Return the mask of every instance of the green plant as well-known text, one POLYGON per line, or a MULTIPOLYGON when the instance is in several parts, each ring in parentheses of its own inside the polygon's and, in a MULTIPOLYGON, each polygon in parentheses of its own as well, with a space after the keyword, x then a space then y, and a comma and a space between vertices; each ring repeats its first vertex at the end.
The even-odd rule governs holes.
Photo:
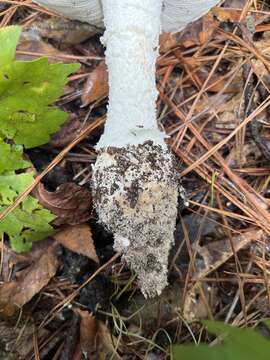
MULTIPOLYGON (((264 360, 269 359, 270 353, 270 341, 261 335, 256 331, 252 329, 245 329, 233 327, 219 322, 209 321, 204 322, 208 331, 220 337, 222 344, 211 347, 205 344, 202 344, 198 346, 190 345, 176 345, 173 349, 173 359, 176 360, 233 360, 264 360)), ((269 322, 265 322, 265 325, 270 325, 269 322)))
MULTIPOLYGON (((16 49, 21 32, 20 26, 10 26, 0 29, 0 152, 0 213, 13 202, 15 198, 29 186, 34 178, 34 173, 23 171, 32 166, 30 162, 25 160, 23 156, 23 147, 30 148, 44 144, 49 140, 50 134, 54 133, 67 118, 67 114, 51 105, 62 95, 69 75, 78 68, 79 64, 49 64, 48 59, 44 58, 32 61, 18 61, 14 60, 16 49)), ((9 236, 10 242, 13 249, 18 252, 30 250, 33 242, 41 239, 52 233, 53 229, 50 223, 55 217, 52 213, 45 209, 33 197, 29 196, 15 210, 0 222, 0 238, 5 234, 9 236)))

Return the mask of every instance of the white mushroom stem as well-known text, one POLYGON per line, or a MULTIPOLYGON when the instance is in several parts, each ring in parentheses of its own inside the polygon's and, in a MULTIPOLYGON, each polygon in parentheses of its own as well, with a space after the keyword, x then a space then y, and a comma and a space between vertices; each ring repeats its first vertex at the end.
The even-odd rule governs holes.
POLYGON ((174 231, 177 212, 177 199, 179 191, 184 201, 183 189, 179 184, 173 156, 164 141, 165 134, 159 130, 156 121, 156 104, 157 92, 155 84, 155 64, 158 51, 158 43, 161 27, 166 31, 178 31, 217 4, 219 0, 33 0, 38 3, 55 10, 71 18, 88 22, 97 26, 106 26, 103 42, 106 46, 106 60, 109 72, 109 103, 107 120, 104 133, 97 146, 99 153, 93 172, 93 197, 99 220, 115 237, 115 249, 123 252, 123 259, 137 272, 140 286, 145 296, 154 296, 160 293, 167 283, 168 254, 174 238, 174 231))
POLYGON ((103 0, 104 21, 106 30, 103 39, 106 49, 106 62, 108 67, 110 92, 107 119, 104 133, 97 147, 135 145, 140 144, 150 139, 164 146, 163 135, 157 127, 156 114, 156 104, 157 92, 155 82, 155 69, 159 43, 159 36, 161 29, 161 16, 162 0, 103 0))
POLYGON ((122 251, 124 260, 137 272, 140 287, 145 296, 154 296, 161 293, 167 282, 168 253, 173 242, 177 208, 177 201, 179 185, 173 157, 164 141, 165 134, 158 129, 156 118, 156 106, 157 92, 155 82, 155 67, 158 50, 158 43, 161 26, 160 22, 162 5, 162 0, 103 0, 104 21, 106 30, 103 40, 106 46, 106 60, 109 72, 109 104, 105 131, 98 144, 99 154, 93 172, 93 193, 99 220, 114 234, 116 250, 122 251))

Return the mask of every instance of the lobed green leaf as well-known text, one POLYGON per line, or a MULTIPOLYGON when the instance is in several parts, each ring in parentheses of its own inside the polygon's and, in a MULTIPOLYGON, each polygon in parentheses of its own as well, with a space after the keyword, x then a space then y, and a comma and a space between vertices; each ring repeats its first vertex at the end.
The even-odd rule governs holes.
MULTIPOLYGON (((41 145, 49 141, 50 135, 58 130, 60 126, 67 118, 67 114, 52 105, 64 92, 64 87, 70 74, 79 68, 79 64, 49 64, 48 59, 44 58, 32 61, 18 61, 14 60, 16 49, 22 29, 17 26, 11 26, 0 29, 0 215, 34 180, 34 174, 21 172, 32 165, 23 158, 23 146, 29 148, 41 145)), ((24 201, 0 222, 0 238, 7 234, 14 251, 21 252, 31 250, 33 242, 43 239, 53 233, 53 227, 49 224, 56 218, 51 212, 43 208, 34 197, 28 196, 24 201)))
MULTIPOLYGON (((15 27, 0 29, 0 40, 5 38, 5 34, 8 34, 7 38, 3 45, 8 44, 8 49, 4 52, 5 56, 0 67, 0 137, 11 140, 28 148, 38 146, 47 143, 51 134, 57 131, 66 119, 68 114, 51 105, 64 93, 64 87, 70 74, 79 68, 79 64, 49 64, 48 59, 44 58, 32 61, 14 61, 13 59, 18 39, 18 34, 21 28, 15 27)), ((0 49, 1 54, 2 43, 0 49)))

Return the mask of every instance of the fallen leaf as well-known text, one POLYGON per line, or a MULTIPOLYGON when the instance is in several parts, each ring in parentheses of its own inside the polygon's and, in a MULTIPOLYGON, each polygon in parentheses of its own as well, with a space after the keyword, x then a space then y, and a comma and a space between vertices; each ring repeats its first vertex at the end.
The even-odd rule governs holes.
MULTIPOLYGON (((18 52, 16 56, 16 60, 23 60, 23 61, 36 59, 39 56, 34 54, 46 54, 49 58, 49 63, 59 63, 59 58, 57 57, 65 54, 57 49, 52 45, 45 42, 37 35, 25 31, 22 35, 20 42, 17 48, 18 52)), ((70 62, 74 62, 74 60, 66 59, 65 60, 66 63, 70 62)))
POLYGON ((71 183, 65 183, 61 185, 57 188, 55 192, 51 192, 46 190, 43 184, 40 183, 34 191, 33 194, 39 201, 41 205, 48 209, 58 217, 52 222, 56 225, 74 225, 86 222, 91 216, 91 204, 92 204, 90 192, 74 183, 70 182, 71 183))
POLYGON ((107 96, 109 88, 108 85, 108 73, 107 68, 104 62, 102 62, 91 72, 86 82, 83 90, 82 99, 82 106, 86 106, 91 103, 104 97, 107 96))
POLYGON ((241 8, 235 9, 229 8, 229 9, 218 7, 214 7, 210 12, 210 16, 214 18, 219 22, 227 22, 236 23, 240 22, 242 12, 241 8))
POLYGON ((16 293, 14 294, 13 301, 18 307, 21 307, 32 299, 44 286, 48 284, 50 280, 55 274, 57 270, 58 265, 58 261, 56 255, 56 247, 54 243, 51 246, 47 248, 45 252, 41 255, 40 259, 31 266, 28 270, 23 279, 20 279, 16 293))
POLYGON ((28 302, 46 285, 47 285, 56 272, 58 267, 58 262, 56 254, 57 248, 57 244, 51 242, 50 245, 43 249, 41 256, 31 265, 23 271, 22 271, 16 280, 17 281, 7 282, 0 286, 0 312, 7 317, 12 316, 18 308, 20 308, 28 302))
POLYGON ((203 39, 204 43, 212 34, 212 32, 209 33, 209 37, 202 36, 203 28, 204 17, 203 17, 193 23, 189 24, 184 31, 181 37, 181 45, 185 47, 185 48, 189 48, 197 45, 201 45, 203 39))
POLYGON ((78 254, 83 255, 94 261, 98 263, 99 261, 95 248, 93 240, 90 226, 87 224, 82 224, 78 225, 72 226, 67 227, 54 235, 55 240, 62 245, 72 251, 78 254))
POLYGON ((200 36, 199 36, 202 30, 202 21, 200 18, 199 20, 186 27, 184 31, 177 32, 173 33, 162 33, 160 36, 159 42, 160 48, 160 53, 163 54, 177 47, 182 46, 185 48, 188 48, 196 45, 200 45, 201 41, 200 40, 200 36))
POLYGON ((182 31, 173 33, 163 33, 160 37, 160 53, 162 54, 167 52, 177 47, 182 46, 185 48, 189 48, 198 45, 202 45, 206 43, 218 26, 219 22, 215 19, 213 15, 208 14, 189 25, 182 31))
POLYGON ((98 343, 98 320, 87 311, 78 310, 81 318, 80 327, 80 342, 82 353, 85 354, 89 355, 94 352, 92 351, 97 351, 98 343))
POLYGON ((104 30, 97 27, 87 23, 83 23, 75 20, 64 19, 63 17, 52 17, 48 19, 43 19, 40 21, 36 21, 32 23, 30 29, 33 31, 37 32, 40 36, 58 41, 62 43, 71 44, 75 45, 80 43, 97 34, 103 33, 101 32, 104 30))
MULTIPOLYGON (((161 34, 159 40, 159 49, 161 54, 163 54, 169 51, 174 48, 177 44, 178 43, 177 40, 176 35, 172 33, 167 33, 165 32, 161 34)), ((178 32, 177 34, 179 34, 178 32)))
POLYGON ((115 345, 117 341, 112 335, 106 325, 101 322, 88 312, 77 309, 75 311, 79 314, 81 318, 80 327, 80 340, 81 350, 84 356, 90 359, 94 358, 100 360, 107 359, 108 355, 109 357, 115 359, 120 359, 120 357, 116 351, 120 349, 115 349, 115 345))
POLYGON ((17 289, 17 283, 14 281, 10 282, 7 282, 0 286, 0 312, 1 316, 8 317, 6 318, 13 316, 16 312, 18 308, 17 307, 14 303, 13 300, 13 296, 17 289))

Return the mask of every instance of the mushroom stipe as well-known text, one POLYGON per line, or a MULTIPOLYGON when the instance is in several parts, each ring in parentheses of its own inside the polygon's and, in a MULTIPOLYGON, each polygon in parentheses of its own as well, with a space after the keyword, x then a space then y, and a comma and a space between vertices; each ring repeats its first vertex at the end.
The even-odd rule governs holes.
POLYGON ((159 130, 156 119, 156 104, 157 94, 155 74, 155 68, 161 29, 165 31, 178 31, 190 22, 195 20, 218 2, 218 0, 35 0, 36 2, 74 19, 88 22, 97 26, 105 26, 105 32, 102 40, 106 48, 106 62, 109 74, 109 104, 104 133, 97 145, 98 155, 93 171, 92 188, 95 206, 100 221, 114 236, 114 249, 122 252, 124 261, 137 272, 140 288, 145 296, 152 297, 161 293, 167 283, 168 254, 173 243, 179 192, 181 201, 185 202, 183 189, 180 184, 173 155, 166 144, 166 134, 159 130))

